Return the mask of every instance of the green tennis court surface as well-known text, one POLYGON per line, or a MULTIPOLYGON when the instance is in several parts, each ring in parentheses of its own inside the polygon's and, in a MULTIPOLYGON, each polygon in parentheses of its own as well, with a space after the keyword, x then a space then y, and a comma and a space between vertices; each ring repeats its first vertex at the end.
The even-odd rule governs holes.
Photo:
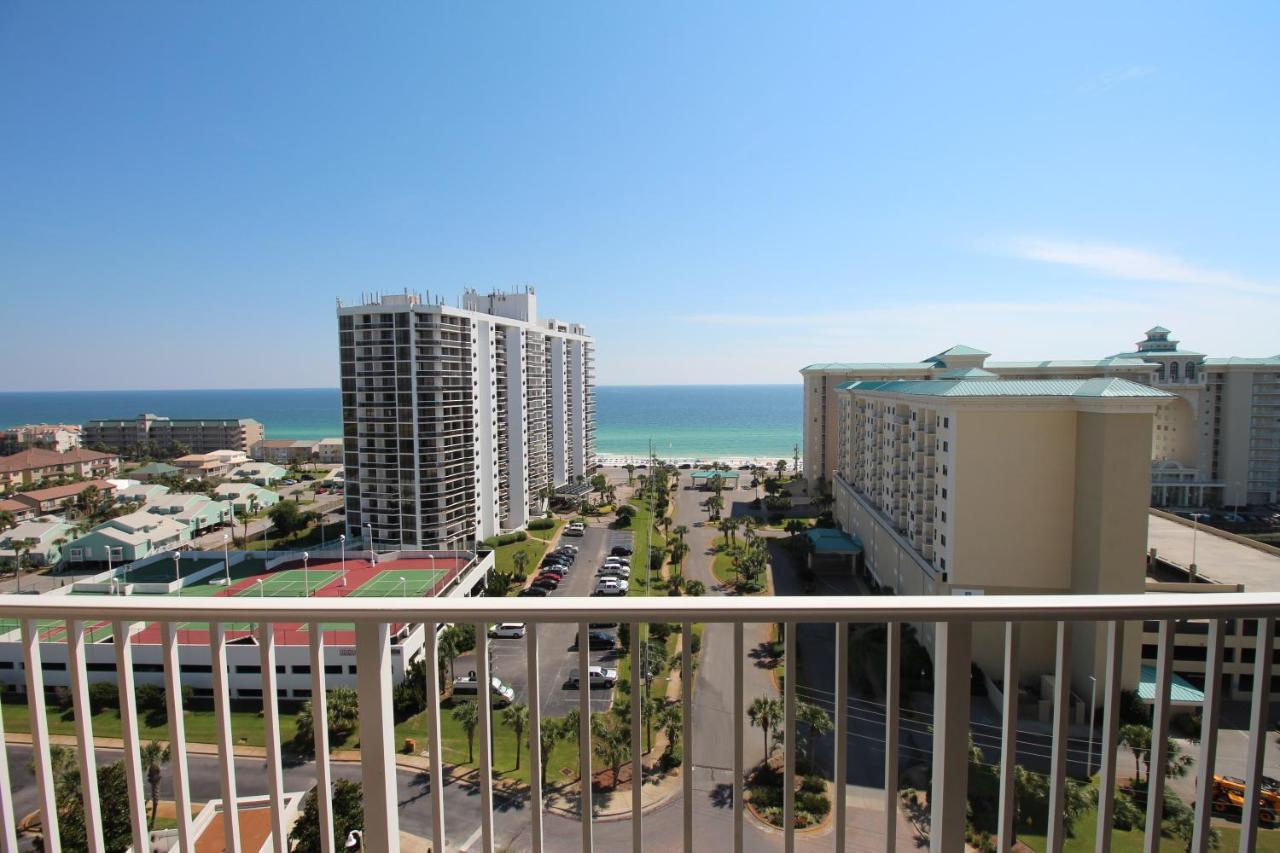
POLYGON ((304 597, 308 589, 314 591, 324 586, 340 574, 338 570, 315 570, 291 569, 273 573, 247 586, 236 593, 237 596, 288 597, 304 597))
POLYGON ((435 585, 446 576, 447 572, 443 570, 406 570, 390 569, 381 572, 349 593, 349 597, 372 597, 415 596, 431 590, 435 585))

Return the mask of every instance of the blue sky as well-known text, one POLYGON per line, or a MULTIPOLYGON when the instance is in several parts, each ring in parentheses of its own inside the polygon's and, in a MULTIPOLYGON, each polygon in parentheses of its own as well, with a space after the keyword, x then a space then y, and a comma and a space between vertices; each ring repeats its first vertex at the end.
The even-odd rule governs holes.
POLYGON ((584 322, 600 338, 600 383, 794 382, 810 361, 919 359, 961 341, 1009 358, 1104 356, 1130 347, 1151 324, 1170 326, 1189 348, 1220 355, 1280 354, 1279 159, 1277 4, 927 4, 391 4, 0 4, 0 266, 6 390, 336 385, 334 298, 407 288, 451 295, 463 289, 537 285, 542 313, 584 322))

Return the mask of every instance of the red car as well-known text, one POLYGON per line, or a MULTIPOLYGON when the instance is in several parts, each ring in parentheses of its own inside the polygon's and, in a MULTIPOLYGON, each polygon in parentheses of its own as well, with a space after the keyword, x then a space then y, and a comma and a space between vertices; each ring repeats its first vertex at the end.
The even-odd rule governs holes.
POLYGON ((557 587, 561 582, 562 578, 559 576, 551 574, 543 574, 535 578, 532 585, 549 585, 557 587))

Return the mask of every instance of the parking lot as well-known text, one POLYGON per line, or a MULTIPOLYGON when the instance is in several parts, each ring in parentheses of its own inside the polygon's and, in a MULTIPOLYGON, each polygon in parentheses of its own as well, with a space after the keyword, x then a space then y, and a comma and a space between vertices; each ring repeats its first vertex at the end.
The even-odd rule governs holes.
MULTIPOLYGON (((546 716, 560 716, 579 706, 579 690, 566 686, 570 670, 578 666, 578 651, 573 645, 578 626, 568 624, 543 625, 539 632, 540 648, 539 671, 542 713, 546 716)), ((588 526, 583 537, 562 538, 561 543, 579 546, 579 552, 565 581, 550 597, 589 596, 595 584, 595 572, 615 545, 631 546, 632 533, 588 526)), ((523 639, 491 639, 494 674, 512 687, 516 695, 516 702, 528 702, 526 643, 523 639)), ((620 650, 594 651, 590 652, 591 664, 617 669, 622 655, 620 650)), ((612 691, 601 687, 591 691, 592 712, 606 711, 611 703, 612 691)), ((455 667, 460 676, 475 667, 473 655, 459 657, 455 667)), ((609 614, 611 597, 598 597, 601 615, 595 622, 611 621, 609 614)))

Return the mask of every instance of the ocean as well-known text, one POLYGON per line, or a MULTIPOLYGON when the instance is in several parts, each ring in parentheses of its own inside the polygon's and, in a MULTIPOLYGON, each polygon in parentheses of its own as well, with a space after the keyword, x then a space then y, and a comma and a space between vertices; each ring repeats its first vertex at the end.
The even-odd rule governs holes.
MULTIPOLYGON (((597 388, 597 452, 603 456, 646 456, 651 439, 660 457, 684 459, 740 458, 791 459, 794 446, 801 441, 802 385, 712 385, 704 386, 601 386, 597 388)), ((171 390, 145 391, 0 392, 0 428, 27 423, 81 423, 94 418, 132 418, 143 411, 176 418, 252 417, 264 423, 268 438, 314 439, 341 435, 338 389, 171 390)))

